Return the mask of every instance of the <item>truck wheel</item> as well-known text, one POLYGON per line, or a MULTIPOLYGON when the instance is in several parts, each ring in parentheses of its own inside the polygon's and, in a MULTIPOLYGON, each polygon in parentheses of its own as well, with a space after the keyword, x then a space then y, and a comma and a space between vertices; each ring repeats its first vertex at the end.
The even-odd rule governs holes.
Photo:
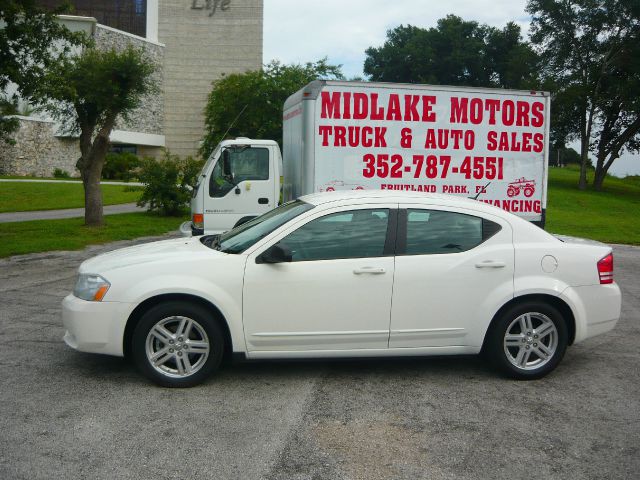
POLYGON ((488 334, 487 343, 487 353, 494 364, 507 375, 513 378, 525 380, 541 378, 554 370, 564 356, 568 342, 568 337, 566 324, 561 314, 552 306, 538 302, 528 302, 514 306, 502 315, 492 327, 488 334))
POLYGON ((514 187, 510 186, 509 186, 507 191, 507 195, 510 197, 516 196, 518 192, 514 187))
POLYGON ((132 342, 132 352, 134 361, 143 374, 151 380, 164 387, 190 387, 202 382, 218 368, 223 357, 224 337, 221 329, 213 315, 203 307, 185 302, 174 301, 160 304, 152 308, 143 315, 134 331, 132 342))
POLYGON ((533 195, 534 191, 535 190, 531 187, 525 187, 524 191, 524 195, 527 197, 531 197, 533 195))

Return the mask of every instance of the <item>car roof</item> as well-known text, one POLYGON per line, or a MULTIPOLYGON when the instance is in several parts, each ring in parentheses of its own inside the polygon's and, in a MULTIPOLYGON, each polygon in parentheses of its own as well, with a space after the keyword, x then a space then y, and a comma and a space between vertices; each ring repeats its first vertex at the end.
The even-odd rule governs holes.
POLYGON ((420 203, 444 206, 466 208, 485 211, 489 213, 502 215, 507 212, 498 208, 473 199, 453 195, 416 192, 389 191, 383 190, 344 190, 309 194, 299 198, 306 202, 317 206, 330 203, 339 203, 351 201, 366 203, 420 203))

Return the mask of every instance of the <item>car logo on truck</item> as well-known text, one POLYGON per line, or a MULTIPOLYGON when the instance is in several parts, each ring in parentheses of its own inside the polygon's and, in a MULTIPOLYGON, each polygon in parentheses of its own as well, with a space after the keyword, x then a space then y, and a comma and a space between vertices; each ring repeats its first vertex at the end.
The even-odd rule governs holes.
POLYGON ((507 193, 508 197, 513 197, 519 195, 522 191, 527 198, 531 197, 535 192, 535 186, 536 182, 533 180, 526 180, 524 176, 509 183, 508 186, 507 193))

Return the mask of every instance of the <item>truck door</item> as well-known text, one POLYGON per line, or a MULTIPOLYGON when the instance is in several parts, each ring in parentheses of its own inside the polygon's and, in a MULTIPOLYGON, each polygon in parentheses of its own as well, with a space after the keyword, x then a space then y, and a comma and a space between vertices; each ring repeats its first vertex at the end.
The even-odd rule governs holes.
POLYGON ((224 175, 221 154, 209 177, 204 205, 204 229, 206 233, 213 233, 225 231, 234 227, 240 220, 249 217, 254 217, 272 209, 277 205, 277 199, 274 195, 274 184, 276 173, 271 151, 268 146, 250 146, 252 147, 230 148, 229 154, 231 170, 234 174, 233 178, 224 175))

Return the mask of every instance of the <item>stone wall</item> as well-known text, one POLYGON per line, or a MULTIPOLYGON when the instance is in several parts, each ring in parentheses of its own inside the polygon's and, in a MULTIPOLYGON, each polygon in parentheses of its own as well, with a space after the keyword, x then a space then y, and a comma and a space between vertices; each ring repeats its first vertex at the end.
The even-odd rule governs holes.
POLYGON ((18 117, 20 121, 19 129, 13 136, 16 145, 9 145, 5 143, 0 144, 0 174, 7 175, 15 175, 52 176, 56 168, 66 171, 72 176, 79 176, 79 172, 75 169, 75 165, 80 155, 78 139, 54 136, 56 125, 53 121, 35 119, 31 117, 18 117))
POLYGON ((98 24, 94 36, 96 47, 105 50, 114 48, 120 51, 131 45, 136 48, 144 50, 146 54, 156 66, 152 81, 158 88, 157 92, 151 93, 143 98, 140 106, 130 114, 128 121, 119 120, 116 125, 115 130, 122 130, 160 135, 164 135, 164 99, 162 94, 164 73, 163 69, 164 63, 164 47, 159 44, 98 24))

